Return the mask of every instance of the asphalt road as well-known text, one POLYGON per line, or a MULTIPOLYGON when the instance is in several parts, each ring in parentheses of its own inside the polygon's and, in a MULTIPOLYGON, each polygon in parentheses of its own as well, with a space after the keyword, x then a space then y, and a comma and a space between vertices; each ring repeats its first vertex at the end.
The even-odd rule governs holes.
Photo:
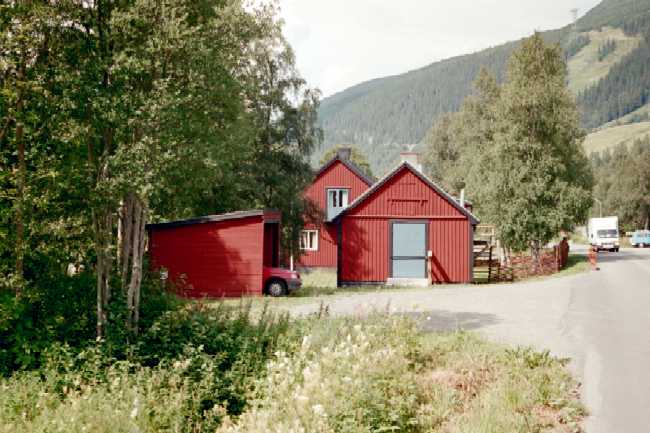
MULTIPOLYGON (((461 286, 341 295, 326 299, 331 314, 364 314, 375 309, 416 316, 425 329, 436 330, 464 329, 477 331, 496 341, 512 344, 531 345, 539 349, 550 349, 554 355, 572 358, 571 368, 582 383, 583 399, 591 414, 585 425, 587 433, 650 433, 650 250, 630 250, 613 253, 599 253, 600 270, 567 277, 557 277, 525 283, 493 286, 461 286)), ((317 311, 320 305, 315 302, 290 307, 293 313, 304 314, 317 311)))

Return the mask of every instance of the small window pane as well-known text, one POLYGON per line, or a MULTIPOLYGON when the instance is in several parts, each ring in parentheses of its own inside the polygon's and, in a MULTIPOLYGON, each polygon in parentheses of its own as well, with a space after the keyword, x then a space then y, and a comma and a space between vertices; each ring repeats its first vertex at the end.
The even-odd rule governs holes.
POLYGON ((300 244, 300 249, 308 251, 316 251, 318 248, 318 231, 314 230, 306 230, 301 233, 300 244))

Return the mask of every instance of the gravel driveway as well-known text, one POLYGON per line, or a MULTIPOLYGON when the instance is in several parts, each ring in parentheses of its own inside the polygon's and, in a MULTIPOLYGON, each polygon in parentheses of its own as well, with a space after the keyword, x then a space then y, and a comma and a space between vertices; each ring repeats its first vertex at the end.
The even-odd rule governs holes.
MULTIPOLYGON (((599 255, 601 271, 515 284, 492 286, 459 286, 340 295, 324 298, 332 315, 364 314, 374 309, 417 316, 424 328, 430 330, 474 330, 493 340, 510 344, 531 345, 539 349, 550 349, 555 355, 572 358, 571 368, 583 382, 583 398, 592 415, 586 423, 587 433, 646 433, 650 431, 650 249, 642 250, 623 250, 619 254, 603 253, 599 255)), ((288 307, 293 314, 306 314, 318 311, 320 300, 288 307)))

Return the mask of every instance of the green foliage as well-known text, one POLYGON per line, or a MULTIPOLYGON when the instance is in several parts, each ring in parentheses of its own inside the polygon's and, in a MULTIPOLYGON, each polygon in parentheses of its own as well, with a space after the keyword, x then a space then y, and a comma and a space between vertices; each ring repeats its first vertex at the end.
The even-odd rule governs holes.
MULTIPOLYGON (((102 333, 118 351, 128 335, 133 310, 124 318, 125 309, 133 300, 132 291, 139 291, 144 241, 132 252, 123 248, 137 232, 144 237, 144 223, 252 208, 273 207, 284 212, 285 249, 289 250, 296 244, 307 205, 300 194, 310 180, 309 156, 322 137, 315 123, 320 93, 307 87, 295 67, 295 58, 283 35, 276 4, 249 7, 239 0, 173 1, 138 0, 127 2, 13 2, 0 4, 0 193, 0 290, 30 291, 11 311, 14 318, 34 315, 30 299, 45 299, 56 288, 71 288, 67 269, 84 269, 85 284, 95 280, 98 305, 86 304, 83 318, 98 310, 100 328, 109 323, 117 329, 102 333), (123 233, 117 229, 133 219, 125 211, 124 202, 135 202, 145 210, 137 228, 123 233)), ((160 308, 166 308, 163 298, 146 292, 154 298, 142 302, 143 309, 161 301, 160 308)), ((67 341, 58 333, 41 341, 67 341)), ((93 296, 86 285, 78 302, 93 296)), ((142 320, 147 321, 148 311, 141 311, 142 320)))
MULTIPOLYGON (((40 268, 44 270, 24 288, 19 298, 7 291, 0 291, 0 376, 9 375, 16 370, 26 370, 40 368, 49 349, 53 346, 64 344, 72 351, 78 352, 93 344, 96 336, 96 295, 94 288, 96 276, 86 270, 73 275, 62 275, 52 270, 52 265, 42 262, 40 268)), ((180 302, 172 295, 164 292, 158 281, 147 275, 143 284, 143 295, 144 301, 141 307, 141 327, 147 330, 163 313, 174 310, 180 306, 180 302)), ((116 296, 110 307, 115 325, 107 335, 104 343, 106 351, 113 356, 125 358, 131 349, 129 341, 132 337, 125 329, 123 325, 126 319, 125 305, 121 296, 116 296)))
POLYGON ((161 318, 153 344, 178 338, 187 344, 180 350, 173 344, 166 356, 151 366, 143 365, 135 350, 127 362, 109 358, 100 346, 76 353, 63 346, 48 352, 48 360, 38 373, 25 372, 0 381, 0 432, 28 431, 36 433, 141 431, 154 432, 290 432, 299 428, 315 432, 340 431, 366 433, 378 431, 429 432, 506 431, 541 431, 552 428, 577 427, 585 412, 575 396, 575 384, 564 369, 564 361, 527 349, 508 350, 467 333, 420 334, 412 320, 396 316, 371 315, 365 318, 304 318, 287 325, 283 318, 263 313, 259 320, 250 318, 247 308, 232 310, 199 305, 176 316, 184 326, 171 325, 178 321, 161 318), (247 398, 240 416, 227 397, 236 391, 247 398), (203 329, 213 322, 224 338, 203 329), (264 341, 270 343, 263 353, 253 350, 252 341, 257 349, 264 341), (195 345, 205 341, 211 349, 195 345), (220 338, 219 344, 211 343, 211 337, 220 338), (226 365, 225 359, 237 360, 226 365))
POLYGON ((591 41, 589 35, 585 34, 580 34, 573 38, 569 40, 570 41, 566 44, 565 51, 565 58, 567 61, 581 51, 585 47, 590 44, 591 41))
MULTIPOLYGON (((622 145, 612 151, 607 151, 600 154, 593 154, 591 160, 597 181, 593 194, 602 202, 604 215, 615 215, 619 216, 621 226, 626 232, 650 227, 650 136, 646 136, 630 145, 622 145)), ((596 204, 590 213, 598 217, 600 210, 596 204)))
POLYGON ((0 291, 0 375, 7 375, 15 370, 36 368, 41 364, 42 356, 55 340, 79 348, 92 340, 95 334, 95 313, 93 308, 95 300, 94 288, 94 276, 85 272, 71 277, 62 277, 50 274, 40 275, 37 281, 25 287, 20 298, 16 298, 11 292, 0 291))
POLYGON ((236 416, 246 408, 249 391, 255 378, 264 374, 266 362, 278 348, 286 343, 283 337, 288 331, 287 317, 265 313, 253 318, 247 305, 234 309, 220 306, 214 308, 195 303, 192 307, 164 314, 145 332, 140 342, 128 350, 128 358, 116 359, 104 343, 79 351, 63 345, 50 348, 38 373, 20 373, 0 384, 0 432, 15 430, 22 431, 82 431, 92 425, 95 431, 176 431, 181 432, 214 431, 226 415, 236 416))
POLYGON ((373 177, 373 175, 370 164, 367 157, 360 148, 356 145, 342 144, 338 144, 327 150, 321 157, 319 162, 319 166, 322 166, 335 157, 340 149, 345 148, 351 149, 350 160, 368 176, 373 177))
POLYGON ((427 165, 433 176, 454 192, 468 187, 476 210, 484 222, 496 224, 500 238, 508 247, 520 251, 534 245, 546 244, 562 229, 568 229, 585 218, 591 203, 592 174, 582 146, 584 135, 578 124, 578 114, 575 104, 566 87, 566 72, 559 46, 547 46, 539 34, 523 42, 521 49, 515 52, 510 60, 506 82, 501 88, 487 72, 482 73, 476 83, 476 94, 467 99, 459 113, 449 116, 436 124, 427 138, 427 165))
POLYGON ((617 48, 617 44, 615 40, 609 39, 603 44, 603 45, 599 47, 598 54, 598 60, 601 61, 605 60, 609 54, 613 53, 616 49, 617 48))

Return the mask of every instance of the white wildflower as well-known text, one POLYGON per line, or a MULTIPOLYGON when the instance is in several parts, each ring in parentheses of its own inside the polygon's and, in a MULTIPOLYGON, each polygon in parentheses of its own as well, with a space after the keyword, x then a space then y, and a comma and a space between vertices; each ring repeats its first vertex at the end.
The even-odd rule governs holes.
POLYGON ((137 397, 134 401, 134 406, 131 412, 130 417, 133 419, 137 418, 139 406, 139 401, 137 397))
POLYGON ((324 405, 318 404, 312 406, 312 409, 315 414, 319 416, 326 417, 327 415, 323 406, 324 405))

